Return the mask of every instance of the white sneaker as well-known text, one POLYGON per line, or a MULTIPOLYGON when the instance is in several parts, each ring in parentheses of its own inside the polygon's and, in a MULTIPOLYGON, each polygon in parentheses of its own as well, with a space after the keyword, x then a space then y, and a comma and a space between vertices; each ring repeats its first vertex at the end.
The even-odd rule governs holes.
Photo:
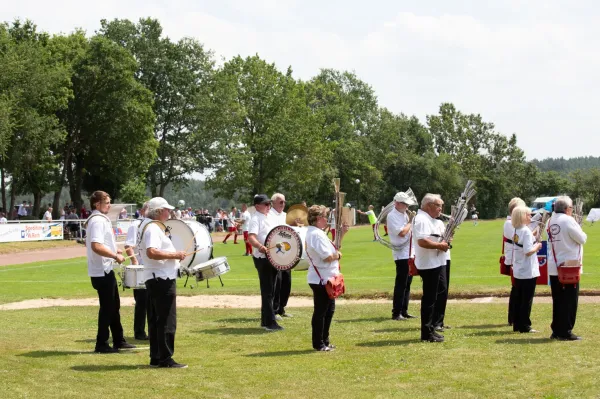
POLYGON ((279 321, 283 320, 282 316, 281 316, 278 314, 275 315, 275 320, 278 321, 279 321))

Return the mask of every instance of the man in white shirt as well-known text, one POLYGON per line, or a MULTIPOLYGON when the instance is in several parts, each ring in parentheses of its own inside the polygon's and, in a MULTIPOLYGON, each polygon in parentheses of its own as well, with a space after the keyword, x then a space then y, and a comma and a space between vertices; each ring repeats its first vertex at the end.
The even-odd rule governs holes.
POLYGON ((268 217, 271 204, 271 200, 264 194, 259 194, 254 197, 253 203, 256 209, 249 226, 249 241, 253 248, 253 261, 258 273, 260 285, 261 297, 261 326, 268 331, 278 331, 284 329, 276 322, 273 302, 275 285, 275 281, 277 276, 277 270, 270 263, 265 255, 268 249, 264 245, 266 237, 273 227, 278 226, 272 218, 268 217))
POLYGON ((27 216, 27 201, 23 201, 21 205, 19 206, 17 214, 19 218, 20 219, 27 216))
POLYGON ((579 284, 561 284, 558 278, 558 266, 569 260, 578 260, 580 264, 583 258, 582 246, 587 242, 587 236, 572 216, 573 210, 573 202, 568 196, 557 197, 554 207, 554 213, 548 222, 546 229, 549 237, 548 260, 548 272, 550 279, 553 303, 552 322, 551 327, 553 332, 550 338, 569 341, 580 340, 580 337, 572 333, 576 319, 578 303, 579 284))
POLYGON ((423 281, 423 293, 421 303, 421 339, 430 342, 444 342, 444 337, 435 331, 433 320, 439 285, 445 281, 445 275, 446 257, 444 253, 448 250, 449 244, 444 241, 439 242, 439 235, 435 220, 440 216, 444 202, 439 195, 427 193, 421 201, 421 207, 414 219, 413 236, 416 242, 415 249, 415 264, 423 281))
MULTIPOLYGON (((148 336, 145 331, 145 327, 147 315, 147 289, 133 289, 133 295, 135 300, 134 317, 134 337, 138 340, 148 340, 148 336)), ((131 265, 141 265, 141 257, 134 252, 138 250, 137 245, 138 228, 145 217, 148 206, 146 201, 138 212, 138 219, 132 222, 128 229, 125 244, 125 250, 128 256, 131 257, 131 265)))
MULTIPOLYGON (((292 317, 292 315, 285 312, 285 308, 287 305, 291 291, 291 269, 283 271, 278 271, 275 284, 274 301, 273 307, 276 314, 276 319, 280 320, 284 317, 292 317)), ((285 206, 286 202, 285 196, 281 193, 274 193, 271 198, 272 206, 268 216, 274 221, 273 227, 286 224, 286 214, 283 210, 285 206)))
POLYGON ((176 326, 176 280, 181 260, 185 259, 186 255, 185 251, 177 251, 166 233, 164 222, 169 219, 170 213, 174 208, 163 197, 155 197, 148 201, 148 208, 146 217, 138 229, 138 246, 144 266, 144 274, 149 302, 148 311, 148 326, 150 346, 150 366, 166 368, 187 368, 187 365, 177 363, 173 360, 176 326))
POLYGON ((52 207, 48 207, 47 211, 44 213, 43 218, 46 221, 52 221, 52 212, 53 208, 52 207))
POLYGON ((123 329, 120 319, 120 298, 113 267, 113 260, 120 264, 124 261, 121 250, 117 250, 114 233, 111 222, 106 215, 109 211, 111 198, 105 191, 95 191, 90 198, 90 204, 93 211, 86 225, 87 234, 86 238, 88 273, 91 279, 92 286, 97 290, 100 306, 98 317, 98 326, 95 350, 96 353, 114 353, 121 349, 136 348, 126 342, 123 335, 123 329), (109 330, 113 338, 113 348, 108 344, 109 330))
POLYGON ((249 225, 251 220, 251 216, 247 209, 248 209, 247 205, 244 203, 241 208, 242 212, 241 217, 243 220, 242 228, 245 245, 245 252, 244 256, 248 256, 252 254, 252 247, 248 239, 248 235, 249 225))
POLYGON ((407 212, 410 205, 417 205, 405 192, 398 192, 394 198, 394 207, 387 216, 387 223, 390 239, 390 243, 394 246, 393 253, 393 257, 396 267, 396 274, 393 299, 392 320, 403 320, 416 317, 408 314, 408 306, 410 295, 410 287, 412 282, 412 278, 409 274, 408 259, 412 255, 411 244, 411 218, 407 212))

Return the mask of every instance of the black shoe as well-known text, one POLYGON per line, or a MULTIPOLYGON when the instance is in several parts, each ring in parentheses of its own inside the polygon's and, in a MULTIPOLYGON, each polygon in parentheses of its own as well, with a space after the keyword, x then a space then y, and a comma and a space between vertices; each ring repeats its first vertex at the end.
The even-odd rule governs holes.
POLYGON ((409 319, 418 318, 417 316, 411 315, 407 313, 401 315, 406 319, 409 319))
POLYGON ((431 335, 436 336, 434 337, 442 338, 443 340, 444 336, 441 335, 434 331, 431 335))
POLYGON ((385 234, 384 235, 384 236, 388 236, 388 233, 387 233, 385 234))
POLYGON ((317 351, 321 351, 328 352, 326 351, 331 351, 333 350, 329 347, 324 345, 318 348, 313 348, 317 351))
POLYGON ((114 344, 114 348, 118 350, 121 349, 132 349, 136 348, 136 346, 132 344, 130 344, 126 342, 123 342, 118 344, 114 344))
POLYGON ((444 338, 442 336, 438 336, 432 335, 427 338, 423 338, 421 339, 422 341, 433 342, 444 342, 444 338))
POLYGON ((150 363, 150 367, 156 368, 160 366, 160 364, 159 360, 155 359, 151 359, 150 363))
POLYGON ((572 333, 564 337, 558 337, 559 340, 564 341, 575 341, 582 340, 582 338, 572 333))
POLYGON ((406 320, 406 318, 405 317, 401 315, 396 315, 398 316, 392 316, 392 320, 400 321, 402 320, 406 320))
POLYGON ((184 364, 180 364, 171 359, 170 361, 163 363, 159 364, 158 367, 161 368, 188 368, 188 366, 184 364))
POLYGON ((268 326, 266 326, 263 328, 267 331, 279 331, 284 329, 283 327, 274 322, 274 323, 268 326))
POLYGON ((445 330, 444 326, 435 326, 434 329, 434 331, 439 332, 444 332, 445 330))
POLYGON ((109 353, 118 353, 118 349, 114 348, 109 345, 105 345, 103 346, 96 346, 95 350, 93 351, 96 353, 108 354, 109 353))
POLYGON ((336 349, 336 345, 329 343, 325 343, 325 347, 326 346, 332 350, 336 349))
POLYGON ((135 338, 137 340, 149 340, 149 339, 148 335, 144 334, 145 335, 136 335, 135 338))

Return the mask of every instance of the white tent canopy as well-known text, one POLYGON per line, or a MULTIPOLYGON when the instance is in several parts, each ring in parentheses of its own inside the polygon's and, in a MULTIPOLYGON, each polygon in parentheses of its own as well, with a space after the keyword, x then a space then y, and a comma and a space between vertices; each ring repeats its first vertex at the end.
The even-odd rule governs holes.
POLYGON ((593 222, 592 223, 597 221, 600 220, 600 208, 591 208, 589 212, 586 220, 589 222, 593 222))

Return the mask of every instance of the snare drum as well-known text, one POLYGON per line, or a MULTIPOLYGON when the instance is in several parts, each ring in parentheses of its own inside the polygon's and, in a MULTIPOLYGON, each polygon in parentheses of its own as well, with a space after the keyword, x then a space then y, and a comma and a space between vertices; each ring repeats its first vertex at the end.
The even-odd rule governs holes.
POLYGON ((146 289, 145 282, 143 277, 144 273, 144 269, 143 265, 131 265, 124 267, 122 279, 124 288, 141 289, 146 289))
POLYGON ((300 227, 284 225, 280 225, 272 229, 268 234, 265 240, 265 246, 269 249, 266 254, 269 261, 277 270, 288 270, 294 268, 297 270, 308 270, 308 259, 304 248, 306 237, 307 227, 300 227))
POLYGON ((208 261, 212 255, 213 244, 212 239, 208 230, 204 225, 192 220, 185 220, 169 219, 164 224, 169 229, 172 243, 177 251, 196 252, 187 256, 184 260, 179 263, 182 270, 190 270, 195 266, 208 261))
POLYGON ((226 257, 219 257, 204 263, 199 264, 195 266, 191 269, 196 278, 196 281, 200 281, 212 278, 217 277, 228 272, 230 268, 226 257))

